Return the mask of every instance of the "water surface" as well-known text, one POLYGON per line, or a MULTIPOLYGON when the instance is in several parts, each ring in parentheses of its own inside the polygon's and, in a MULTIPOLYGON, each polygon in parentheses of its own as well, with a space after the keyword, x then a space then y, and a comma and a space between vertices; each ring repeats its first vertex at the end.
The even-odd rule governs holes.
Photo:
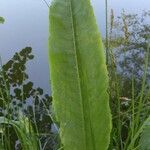
MULTIPOLYGON (((34 82, 35 86, 39 86, 43 88, 48 94, 50 90, 49 84, 49 80, 48 53, 48 14, 49 12, 47 7, 43 0, 0 0, 0 16, 4 17, 6 21, 4 25, 0 25, 0 54, 2 57, 4 63, 8 61, 14 54, 16 52, 27 46, 32 47, 35 58, 28 65, 28 72, 30 79, 34 82)), ((119 15, 123 8, 127 12, 135 13, 139 13, 143 10, 148 10, 150 5, 150 1, 148 0, 142 1, 144 0, 108 0, 109 11, 112 7, 114 10, 115 15, 119 15)), ((105 0, 92 0, 92 5, 93 5, 99 29, 103 36, 105 35, 105 0)), ((50 5, 51 0, 47 1, 50 5)))

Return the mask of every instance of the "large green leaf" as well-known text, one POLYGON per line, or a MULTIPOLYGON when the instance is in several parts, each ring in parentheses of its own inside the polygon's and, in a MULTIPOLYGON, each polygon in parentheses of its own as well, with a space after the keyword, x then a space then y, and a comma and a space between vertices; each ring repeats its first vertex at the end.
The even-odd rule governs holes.
POLYGON ((109 143, 109 139, 111 128, 111 118, 109 104, 109 100, 107 92, 108 84, 108 75, 105 62, 104 48, 103 47, 101 38, 96 23, 95 17, 89 0, 54 0, 50 8, 50 36, 49 41, 50 63, 50 67, 53 101, 53 106, 55 114, 60 125, 60 132, 61 140, 65 150, 107 150, 109 143))

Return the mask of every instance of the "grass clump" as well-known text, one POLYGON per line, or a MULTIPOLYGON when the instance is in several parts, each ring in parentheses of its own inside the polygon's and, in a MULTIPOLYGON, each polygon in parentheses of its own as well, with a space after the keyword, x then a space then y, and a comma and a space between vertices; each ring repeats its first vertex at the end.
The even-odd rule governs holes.
POLYGON ((150 74, 149 70, 150 66, 149 61, 150 56, 149 33, 148 29, 149 25, 146 21, 149 16, 149 12, 142 12, 141 18, 135 14, 126 14, 124 10, 120 16, 116 18, 112 9, 109 29, 110 30, 108 38, 108 48, 109 52, 108 59, 108 67, 110 79, 110 99, 111 107, 113 118, 113 126, 111 138, 110 150, 114 149, 121 150, 128 150, 139 149, 140 145, 140 138, 144 125, 146 121, 149 117, 150 110, 149 95, 150 74))

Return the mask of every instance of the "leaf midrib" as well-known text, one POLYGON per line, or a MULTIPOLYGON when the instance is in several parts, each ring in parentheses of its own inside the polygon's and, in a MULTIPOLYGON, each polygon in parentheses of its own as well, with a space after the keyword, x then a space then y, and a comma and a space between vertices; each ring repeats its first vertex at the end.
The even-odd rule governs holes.
MULTIPOLYGON (((87 143, 86 138, 87 140, 86 135, 86 129, 85 125, 86 121, 84 115, 84 106, 83 102, 84 103, 83 101, 82 90, 81 91, 82 87, 81 89, 80 76, 81 76, 80 73, 79 69, 79 65, 78 61, 79 61, 77 52, 77 48, 76 44, 77 46, 75 31, 74 19, 73 14, 72 0, 69 0, 70 6, 69 4, 70 8, 71 18, 72 31, 73 35, 72 33, 73 41, 75 56, 76 64, 78 79, 79 82, 78 82, 80 93, 80 97, 81 101, 83 118, 84 124, 84 133, 85 145, 86 143, 85 147, 87 150, 87 143)), ((90 127, 91 133, 91 137, 95 136, 94 135, 92 131, 91 120, 91 118, 88 119, 90 120, 90 127)), ((92 139, 93 149, 95 150, 95 145, 93 140, 95 139, 93 137, 92 139)), ((90 117, 90 109, 89 111, 89 116, 90 117)), ((89 107, 89 102, 88 104, 88 109, 89 107)))

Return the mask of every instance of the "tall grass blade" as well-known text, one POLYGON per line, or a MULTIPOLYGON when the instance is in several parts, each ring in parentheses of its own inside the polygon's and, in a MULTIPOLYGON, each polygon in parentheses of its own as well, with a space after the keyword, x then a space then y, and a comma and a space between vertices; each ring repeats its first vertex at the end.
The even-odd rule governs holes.
POLYGON ((146 121, 148 122, 145 122, 143 129, 143 131, 141 135, 140 142, 140 150, 149 150, 150 148, 150 116, 148 120, 146 121))
POLYGON ((14 129, 17 135, 23 149, 24 150, 33 150, 33 149, 37 150, 39 149, 38 146, 38 141, 33 129, 28 119, 29 118, 23 117, 21 117, 18 121, 10 120, 4 117, 0 117, 0 124, 11 125, 14 129))
MULTIPOLYGON (((138 131, 137 131, 130 144, 128 146, 127 150, 133 150, 136 141, 140 137, 141 134, 147 125, 149 125, 150 122, 150 117, 148 117, 144 122, 138 131)), ((142 150, 149 150, 149 149, 142 149, 142 150)), ((143 142, 142 144, 144 144, 143 142)), ((146 139, 149 140, 149 139, 146 139)), ((143 145, 143 146, 145 146, 143 145)), ((140 142, 141 143, 141 142, 140 142)))
POLYGON ((89 0, 54 0, 50 8, 50 37, 49 41, 50 61, 50 68, 52 88, 53 102, 53 106, 55 114, 60 125, 60 134, 62 143, 65 150, 107 150, 109 143, 109 139, 111 128, 111 118, 109 104, 109 98, 107 93, 108 83, 108 73, 106 68, 104 51, 101 38, 98 29, 92 8, 89 0))

